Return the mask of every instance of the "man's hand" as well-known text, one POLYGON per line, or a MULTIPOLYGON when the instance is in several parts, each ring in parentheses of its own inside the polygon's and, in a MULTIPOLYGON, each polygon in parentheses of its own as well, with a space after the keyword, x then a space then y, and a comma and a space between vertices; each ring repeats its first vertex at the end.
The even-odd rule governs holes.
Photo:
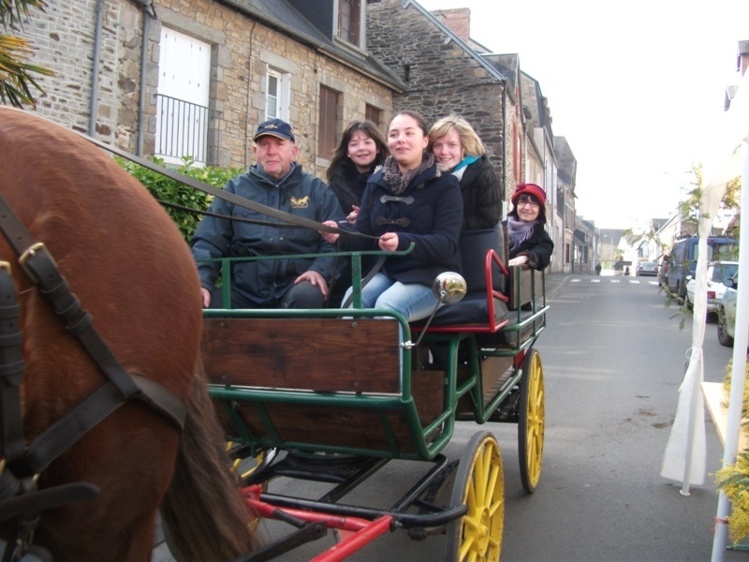
POLYGON ((206 289, 202 287, 200 289, 203 307, 204 308, 209 308, 210 306, 211 300, 211 296, 210 292, 206 289))
MULTIPOLYGON (((339 233, 323 232, 319 232, 325 241, 331 244, 335 244, 339 237, 339 233)), ((328 220, 321 223, 329 227, 338 228, 339 224, 332 220, 328 220)))
POLYGON ((313 286, 317 286, 320 290, 324 298, 326 298, 328 294, 328 288, 327 283, 324 277, 317 271, 309 270, 301 275, 295 280, 294 285, 306 280, 310 282, 313 286))

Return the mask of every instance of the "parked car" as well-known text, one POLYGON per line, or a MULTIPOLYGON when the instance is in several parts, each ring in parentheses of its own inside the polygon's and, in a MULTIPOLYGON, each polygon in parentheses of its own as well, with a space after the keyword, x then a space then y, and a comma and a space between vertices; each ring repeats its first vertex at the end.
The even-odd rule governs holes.
POLYGON ((636 268, 636 276, 658 276, 658 267, 659 267, 657 262, 646 261, 646 262, 640 262, 636 268))
MULTIPOLYGON (((670 251, 668 261, 668 270, 665 281, 669 292, 681 300, 686 298, 686 287, 688 274, 694 276, 697 258, 698 238, 695 234, 694 236, 677 240, 670 251)), ((707 261, 735 260, 738 258, 738 241, 730 237, 722 236, 709 236, 706 241, 708 254, 707 261)))
POLYGON ((659 285, 663 287, 667 287, 668 270, 669 270, 670 257, 671 256, 667 255, 662 258, 660 265, 658 277, 659 285))
MULTIPOLYGON (((734 261, 721 261, 708 263, 707 274, 707 313, 716 313, 727 287, 738 270, 738 262, 734 261)), ((686 286, 686 304, 689 308, 693 307, 695 296, 696 279, 689 274, 686 286)))
POLYGON ((730 283, 725 290, 718 309, 717 335, 720 344, 727 347, 732 347, 734 343, 735 326, 737 310, 737 302, 738 272, 731 279, 730 283))

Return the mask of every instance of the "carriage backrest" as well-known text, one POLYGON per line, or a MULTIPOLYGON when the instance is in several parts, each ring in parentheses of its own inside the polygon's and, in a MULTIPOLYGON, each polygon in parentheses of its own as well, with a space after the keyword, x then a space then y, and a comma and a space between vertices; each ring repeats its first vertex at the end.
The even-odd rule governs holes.
MULTIPOLYGON (((506 258, 503 229, 501 225, 496 225, 495 227, 487 229, 463 231, 460 236, 459 245, 462 261, 462 272, 467 284, 468 292, 485 292, 487 287, 486 270, 486 255, 489 250, 494 251, 502 262, 506 264, 506 258)), ((494 290, 504 291, 506 281, 504 275, 496 263, 492 261, 491 268, 491 279, 494 290)))

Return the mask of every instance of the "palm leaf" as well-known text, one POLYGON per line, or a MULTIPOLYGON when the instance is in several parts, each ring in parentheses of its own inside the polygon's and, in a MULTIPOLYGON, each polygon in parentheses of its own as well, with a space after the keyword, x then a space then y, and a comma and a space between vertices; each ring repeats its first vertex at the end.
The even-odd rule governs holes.
MULTIPOLYGON (((31 75, 32 73, 50 76, 54 74, 52 71, 41 66, 29 63, 27 56, 32 52, 26 40, 16 37, 0 35, 0 101, 16 107, 21 107, 25 104, 35 106, 35 100, 30 88, 34 88, 40 92, 44 92, 31 75)), ((0 0, 1 3, 8 0, 0 0)))

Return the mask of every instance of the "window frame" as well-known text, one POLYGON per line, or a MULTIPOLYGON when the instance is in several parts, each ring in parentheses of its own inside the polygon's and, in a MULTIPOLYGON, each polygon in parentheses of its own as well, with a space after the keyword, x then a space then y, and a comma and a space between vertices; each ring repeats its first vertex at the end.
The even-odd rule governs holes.
POLYGON ((265 88, 265 120, 274 118, 278 118, 288 122, 290 111, 290 74, 274 67, 268 66, 266 71, 265 88), (269 112, 269 101, 274 98, 276 105, 276 111, 274 115, 269 112), (271 90, 271 82, 272 78, 276 80, 277 87, 272 97, 271 90))
POLYGON ((337 0, 336 21, 336 37, 341 40, 360 48, 364 45, 364 40, 365 28, 364 30, 366 1, 362 0, 337 0), (344 28, 344 22, 345 18, 349 18, 349 25, 344 28), (351 9, 347 15, 346 8, 351 9))
POLYGON ((340 97, 341 93, 330 87, 320 84, 319 89, 318 114, 318 134, 317 151, 318 157, 326 160, 330 160, 337 146, 338 128, 340 104, 340 97))

